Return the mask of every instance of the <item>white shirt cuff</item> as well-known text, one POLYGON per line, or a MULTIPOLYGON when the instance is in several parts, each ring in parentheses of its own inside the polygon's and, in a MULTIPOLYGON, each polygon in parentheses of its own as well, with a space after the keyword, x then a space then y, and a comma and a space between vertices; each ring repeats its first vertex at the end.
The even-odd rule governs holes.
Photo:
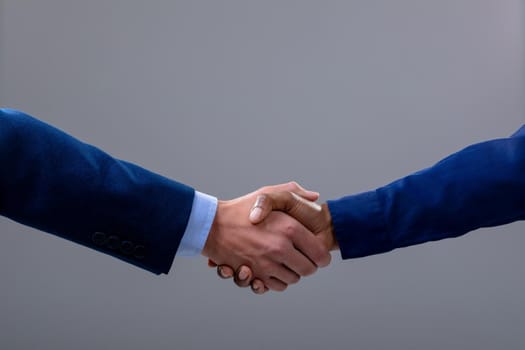
POLYGON ((175 256, 193 256, 200 255, 204 247, 216 213, 217 207, 217 198, 195 191, 195 194, 190 215, 187 226, 175 256))

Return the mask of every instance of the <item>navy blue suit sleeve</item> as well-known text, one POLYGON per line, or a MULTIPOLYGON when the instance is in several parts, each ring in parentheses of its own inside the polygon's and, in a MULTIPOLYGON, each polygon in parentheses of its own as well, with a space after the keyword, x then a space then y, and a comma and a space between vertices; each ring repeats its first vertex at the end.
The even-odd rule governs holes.
POLYGON ((14 110, 0 109, 0 163, 2 167, 0 174, 0 214, 21 223, 56 235, 113 256, 157 274, 168 272, 185 229, 190 214, 195 191, 189 187, 148 171, 136 165, 116 159, 96 148, 80 141, 30 116, 14 110))
POLYGON ((333 221, 335 234, 340 246, 343 258, 353 258, 386 252, 398 248, 462 235, 477 228, 501 225, 525 218, 525 127, 509 138, 499 139, 472 145, 444 159, 433 166, 372 191, 346 197, 328 202, 333 221))

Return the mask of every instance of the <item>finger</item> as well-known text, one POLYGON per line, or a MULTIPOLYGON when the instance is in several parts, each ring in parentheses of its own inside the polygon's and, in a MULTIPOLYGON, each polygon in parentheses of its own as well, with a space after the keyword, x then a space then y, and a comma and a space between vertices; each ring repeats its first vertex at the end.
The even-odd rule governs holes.
POLYGON ((265 283, 265 284, 268 288, 270 290, 282 292, 283 291, 288 287, 287 284, 275 278, 269 278, 265 283))
MULTIPOLYGON (((295 227, 290 237, 296 249, 302 253, 318 267, 325 267, 331 262, 331 256, 329 252, 324 246, 322 241, 318 240, 312 232, 316 233, 320 222, 322 221, 321 207, 315 203, 309 202, 290 192, 276 192, 259 195, 250 214, 250 219, 252 223, 260 222, 258 218, 263 217, 263 219, 274 210, 280 210, 291 216, 302 224, 295 227)), ((312 268, 296 257, 289 255, 288 260, 284 262, 288 267, 300 275, 303 276, 313 273, 312 268)))
POLYGON ((254 204, 250 212, 249 219, 254 224, 260 223, 274 210, 282 211, 293 217, 299 221, 305 226, 312 231, 314 231, 322 209, 321 206, 316 203, 305 200, 291 192, 276 192, 272 193, 267 193, 258 195, 254 204))
POLYGON ((234 276, 234 272, 232 268, 229 266, 225 265, 221 265, 217 267, 217 272, 218 276, 224 279, 228 279, 234 276))
MULTIPOLYGON (((325 267, 329 265, 331 261, 331 257, 330 253, 321 240, 317 239, 318 238, 305 228, 303 233, 299 232, 293 235, 291 239, 294 246, 300 253, 300 257, 302 257, 310 262, 310 264, 315 264, 316 267, 325 267)), ((301 259, 294 255, 287 256, 286 265, 298 273, 303 272, 310 274, 314 273, 309 266, 301 259), (297 269, 306 269, 309 268, 310 270, 306 271, 297 269), (292 263, 293 265, 287 265, 292 263)), ((302 276, 306 276, 306 274, 301 274, 302 276)))
POLYGON ((217 264, 213 261, 210 259, 208 259, 208 265, 210 268, 217 267, 217 264))
POLYGON ((269 186, 263 188, 264 192, 281 192, 286 191, 295 193, 300 196, 310 201, 315 201, 319 198, 320 194, 317 192, 304 189, 301 185, 294 181, 286 183, 277 185, 269 186))
POLYGON ((249 218, 252 224, 257 224, 263 221, 273 210, 273 206, 272 199, 266 194, 261 194, 256 197, 256 200, 252 207, 250 211, 249 218))
POLYGON ((287 285, 292 284, 298 283, 300 279, 300 276, 296 273, 288 268, 287 266, 283 265, 277 265, 276 263, 276 267, 272 269, 270 276, 281 281, 282 282, 287 285))
POLYGON ((251 283, 251 288, 254 293, 260 295, 265 293, 268 289, 261 280, 256 278, 251 283))
POLYGON ((242 265, 237 270, 234 276, 234 281, 236 285, 242 288, 247 287, 249 286, 252 279, 253 274, 251 270, 248 266, 242 265))
MULTIPOLYGON (((317 264, 315 263, 299 249, 294 249, 291 254, 287 254, 284 258, 283 263, 288 269, 292 271, 297 275, 305 277, 311 275, 315 273, 317 269, 317 264)), ((297 236, 307 235, 313 237, 315 237, 305 229, 305 233, 298 233, 297 236)), ((318 245, 317 241, 315 241, 318 245)), ((290 282, 287 283, 291 284, 290 282)))
POLYGON ((292 182, 287 183, 285 187, 286 187, 285 191, 293 192, 294 193, 307 200, 311 201, 315 201, 320 198, 318 197, 321 195, 317 192, 311 191, 305 189, 296 182, 294 181, 290 181, 292 182))

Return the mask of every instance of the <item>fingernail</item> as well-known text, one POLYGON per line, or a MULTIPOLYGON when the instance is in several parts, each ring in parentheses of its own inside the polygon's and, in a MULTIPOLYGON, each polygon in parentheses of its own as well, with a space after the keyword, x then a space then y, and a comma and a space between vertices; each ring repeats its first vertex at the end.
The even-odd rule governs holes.
POLYGON ((239 271, 239 279, 242 280, 246 280, 248 276, 248 273, 244 270, 241 269, 240 273, 239 271))
POLYGON ((308 206, 309 205, 315 210, 319 212, 323 210, 322 209, 321 205, 318 204, 314 202, 308 202, 308 206))
POLYGON ((256 207, 252 209, 250 213, 249 218, 251 221, 255 221, 258 220, 262 212, 262 209, 260 207, 256 207))
POLYGON ((292 192, 292 196, 297 200, 309 206, 313 209, 320 212, 322 209, 321 205, 318 204, 314 202, 306 200, 296 194, 292 192))
POLYGON ((264 195, 258 195, 255 202, 254 207, 263 207, 265 201, 267 197, 267 196, 263 194, 264 195))
POLYGON ((219 273, 221 276, 225 276, 224 275, 223 267, 218 267, 219 273))

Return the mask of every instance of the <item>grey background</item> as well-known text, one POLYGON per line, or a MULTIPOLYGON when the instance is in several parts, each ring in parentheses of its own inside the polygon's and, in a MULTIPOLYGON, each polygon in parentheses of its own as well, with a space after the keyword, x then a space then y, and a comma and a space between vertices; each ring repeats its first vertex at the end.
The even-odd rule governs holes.
MULTIPOLYGON (((211 1, 0 0, 0 105, 24 110, 116 156, 134 162, 224 199, 235 197, 263 185, 295 179, 306 186, 321 191, 323 200, 374 188, 429 165, 472 142, 509 135, 523 123, 525 112, 525 39, 523 3, 515 0, 211 1)), ((177 258, 170 275, 158 277, 101 254, 0 218, 0 348, 5 349, 430 349, 523 349, 525 320, 524 223, 516 223, 500 228, 481 230, 461 238, 399 250, 389 254, 343 262, 336 253, 332 265, 283 293, 257 297, 215 277, 203 258, 177 258)))

